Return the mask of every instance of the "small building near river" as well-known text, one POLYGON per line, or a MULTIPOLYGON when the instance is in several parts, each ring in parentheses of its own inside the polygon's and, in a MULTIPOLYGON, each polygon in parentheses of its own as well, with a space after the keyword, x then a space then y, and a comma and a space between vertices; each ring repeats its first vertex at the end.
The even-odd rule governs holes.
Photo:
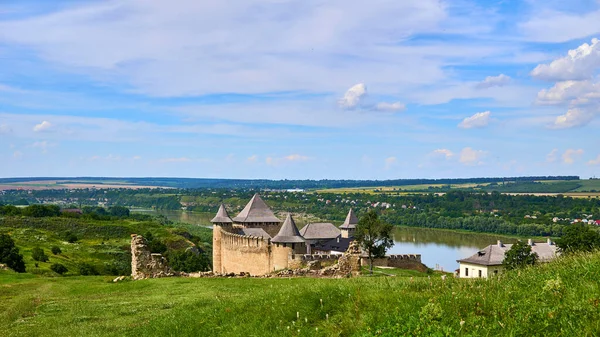
MULTIPOLYGON (((503 272, 503 267, 502 263, 506 252, 512 247, 512 244, 504 244, 499 239, 496 244, 488 246, 469 257, 464 259, 458 260, 459 266, 458 276, 461 278, 486 278, 497 274, 503 272)), ((557 256, 557 245, 548 238, 546 242, 534 242, 529 238, 528 244, 533 252, 537 254, 539 262, 549 262, 557 256)))

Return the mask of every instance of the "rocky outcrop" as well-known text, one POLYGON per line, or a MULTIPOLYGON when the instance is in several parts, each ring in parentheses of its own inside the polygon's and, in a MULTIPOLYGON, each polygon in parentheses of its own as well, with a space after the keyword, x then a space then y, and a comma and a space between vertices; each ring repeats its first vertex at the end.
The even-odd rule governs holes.
POLYGON ((161 254, 157 254, 151 253, 150 249, 148 248, 146 240, 140 235, 132 234, 131 248, 132 258, 132 263, 131 267, 132 271, 132 278, 135 280, 151 278, 167 277, 176 275, 176 273, 168 266, 167 261, 161 254))

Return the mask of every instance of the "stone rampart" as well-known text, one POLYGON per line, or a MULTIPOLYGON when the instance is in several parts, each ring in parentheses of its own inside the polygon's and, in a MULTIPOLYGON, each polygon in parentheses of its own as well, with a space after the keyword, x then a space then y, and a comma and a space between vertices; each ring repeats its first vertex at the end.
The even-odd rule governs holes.
POLYGON ((304 254, 300 255, 297 255, 293 258, 297 258, 299 256, 302 261, 306 261, 325 260, 337 260, 339 259, 341 255, 337 254, 304 254))
MULTIPOLYGON (((426 272, 428 268, 421 261, 421 254, 401 254, 399 255, 392 255, 386 256, 382 258, 375 258, 373 262, 373 266, 384 267, 392 267, 404 269, 408 269, 426 272)), ((361 255, 361 264, 367 267, 370 263, 368 256, 364 255, 361 255)))

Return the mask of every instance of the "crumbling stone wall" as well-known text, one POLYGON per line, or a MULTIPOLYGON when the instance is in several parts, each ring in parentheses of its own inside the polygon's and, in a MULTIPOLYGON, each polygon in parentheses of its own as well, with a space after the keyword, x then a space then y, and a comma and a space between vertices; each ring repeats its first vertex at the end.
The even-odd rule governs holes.
POLYGON ((338 261, 339 273, 345 275, 350 275, 355 276, 360 274, 361 264, 361 257, 360 259, 361 252, 360 247, 357 241, 352 241, 349 246, 348 249, 338 261))
POLYGON ((166 259, 160 254, 151 253, 150 249, 148 248, 146 240, 140 235, 132 234, 131 247, 132 259, 132 263, 131 267, 132 271, 132 278, 135 280, 141 279, 173 276, 177 274, 168 266, 166 259))

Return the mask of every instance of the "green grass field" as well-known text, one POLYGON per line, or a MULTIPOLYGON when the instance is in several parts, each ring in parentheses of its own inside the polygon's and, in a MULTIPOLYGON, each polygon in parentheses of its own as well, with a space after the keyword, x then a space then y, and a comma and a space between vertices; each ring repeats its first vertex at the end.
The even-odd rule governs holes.
POLYGON ((109 277, 79 277, 51 278, 0 271, 0 330, 3 336, 370 336, 400 336, 407 335, 430 336, 597 336, 600 330, 600 254, 564 258, 552 263, 508 274, 498 279, 463 280, 448 278, 444 281, 439 277, 361 277, 349 279, 319 279, 303 278, 281 279, 201 279, 173 278, 113 283, 109 277))

